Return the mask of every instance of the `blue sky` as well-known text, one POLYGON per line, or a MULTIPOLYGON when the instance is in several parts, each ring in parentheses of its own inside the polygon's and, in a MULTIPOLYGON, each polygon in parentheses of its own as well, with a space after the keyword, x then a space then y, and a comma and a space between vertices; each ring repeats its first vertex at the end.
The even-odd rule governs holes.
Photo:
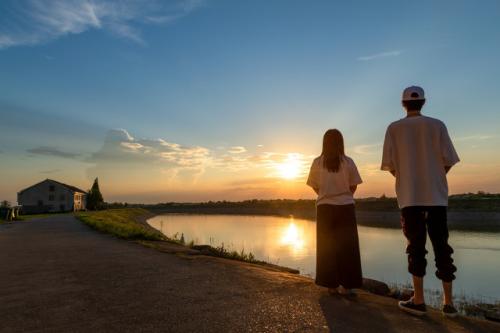
POLYGON ((385 127, 403 115, 399 100, 402 88, 412 84, 423 85, 429 99, 424 112, 446 122, 463 162, 450 177, 451 192, 486 190, 498 193, 500 189, 498 146, 500 142, 498 107, 500 41, 500 3, 496 1, 352 1, 347 3, 328 1, 110 1, 88 1, 16 1, 3 1, 0 6, 0 171, 4 174, 0 197, 14 201, 17 190, 48 177, 88 188, 94 176, 99 176, 111 200, 144 201, 222 199, 260 197, 313 197, 302 181, 310 159, 319 153, 322 134, 329 128, 339 128, 345 135, 347 151, 357 162, 365 182, 359 195, 393 194, 393 179, 377 170, 385 127), (300 175, 292 181, 281 179, 273 171, 292 157, 300 167, 300 175), (116 173, 117 164, 125 170, 116 173))

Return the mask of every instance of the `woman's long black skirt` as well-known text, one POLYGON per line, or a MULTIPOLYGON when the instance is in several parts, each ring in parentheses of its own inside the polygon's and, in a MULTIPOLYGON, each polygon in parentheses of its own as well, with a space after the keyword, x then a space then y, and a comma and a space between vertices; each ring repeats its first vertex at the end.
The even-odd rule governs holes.
POLYGON ((317 206, 317 254, 316 277, 316 284, 326 287, 335 288, 340 285, 349 289, 362 287, 362 275, 358 236, 354 205, 335 205, 323 204, 317 206))

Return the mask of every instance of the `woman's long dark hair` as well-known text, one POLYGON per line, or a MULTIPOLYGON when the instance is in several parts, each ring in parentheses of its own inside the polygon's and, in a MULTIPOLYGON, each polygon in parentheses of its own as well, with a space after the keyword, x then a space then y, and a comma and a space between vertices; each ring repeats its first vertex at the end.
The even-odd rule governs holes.
POLYGON ((330 129, 325 132, 323 139, 323 147, 321 155, 323 158, 323 166, 330 172, 338 172, 344 156, 344 142, 343 137, 340 131, 336 129, 330 129))

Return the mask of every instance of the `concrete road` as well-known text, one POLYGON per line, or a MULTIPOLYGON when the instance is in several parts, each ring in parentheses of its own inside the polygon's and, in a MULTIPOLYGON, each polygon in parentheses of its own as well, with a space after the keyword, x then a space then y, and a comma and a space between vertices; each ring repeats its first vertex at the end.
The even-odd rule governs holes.
POLYGON ((443 319, 438 312, 432 312, 426 319, 412 317, 399 311, 394 300, 362 292, 355 301, 329 296, 325 290, 314 285, 311 280, 304 277, 269 270, 253 265, 221 259, 201 256, 182 256, 164 253, 93 231, 72 217, 67 215, 10 224, 0 225, 0 332, 329 332, 500 332, 500 325, 483 321, 460 318, 455 320, 443 319))

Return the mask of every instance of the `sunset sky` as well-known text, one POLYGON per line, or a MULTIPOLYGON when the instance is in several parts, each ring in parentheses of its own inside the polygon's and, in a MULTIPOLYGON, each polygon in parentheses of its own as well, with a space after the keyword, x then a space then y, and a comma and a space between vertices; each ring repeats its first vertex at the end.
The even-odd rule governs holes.
POLYGON ((387 173, 379 171, 383 138, 387 124, 404 116, 400 103, 401 90, 412 84, 420 85, 426 90, 427 102, 424 114, 444 120, 462 161, 449 174, 450 193, 485 191, 500 192, 500 111, 498 99, 500 88, 500 1, 465 1, 277 1, 192 0, 178 1, 0 1, 0 200, 16 201, 16 192, 47 177, 87 189, 98 176, 106 201, 139 202, 237 200, 256 198, 314 198, 313 192, 304 183, 312 159, 320 153, 322 134, 329 128, 339 128, 344 134, 347 154, 356 161, 365 184, 360 185, 357 197, 394 195, 394 179, 387 173))

